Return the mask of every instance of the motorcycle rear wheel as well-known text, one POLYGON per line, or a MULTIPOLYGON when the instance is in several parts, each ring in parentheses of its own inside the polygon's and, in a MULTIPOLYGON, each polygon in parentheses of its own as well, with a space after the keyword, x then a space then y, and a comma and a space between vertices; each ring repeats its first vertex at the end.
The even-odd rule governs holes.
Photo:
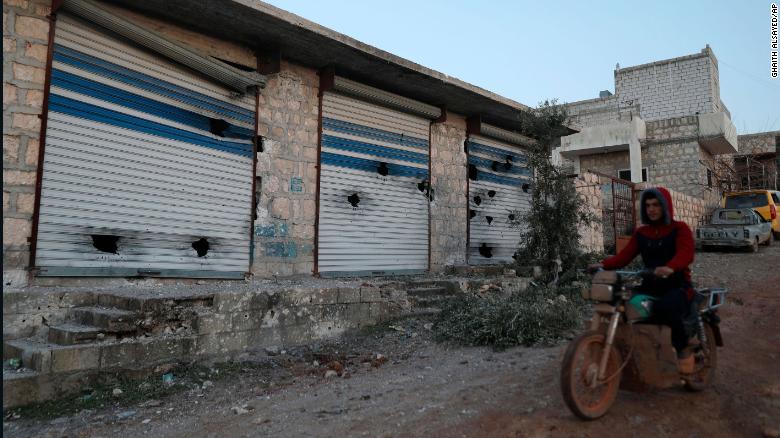
POLYGON ((697 392, 702 391, 711 385, 714 378, 717 364, 717 347, 713 330, 709 324, 705 324, 705 330, 707 338, 707 353, 702 349, 694 352, 695 362, 693 374, 683 376, 686 389, 693 392, 697 392))
POLYGON ((593 420, 601 417, 606 414, 614 402, 618 392, 622 371, 618 373, 621 363, 620 354, 614 346, 611 350, 607 365, 606 377, 614 376, 611 380, 604 382, 593 382, 597 378, 599 362, 605 345, 605 336, 601 333, 594 331, 588 331, 578 336, 569 344, 562 363, 560 382, 564 401, 571 411, 580 418, 586 420, 593 420))

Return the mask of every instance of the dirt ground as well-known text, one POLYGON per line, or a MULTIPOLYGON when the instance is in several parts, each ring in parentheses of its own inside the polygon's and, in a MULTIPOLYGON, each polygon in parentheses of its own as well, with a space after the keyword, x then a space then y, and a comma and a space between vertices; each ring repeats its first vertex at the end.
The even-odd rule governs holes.
POLYGON ((755 254, 710 252, 697 254, 693 272, 699 285, 729 287, 729 301, 721 309, 724 348, 719 349, 719 366, 714 386, 701 393, 691 393, 679 388, 640 394, 621 391, 611 412, 599 421, 581 422, 568 411, 561 398, 558 379, 560 363, 566 343, 546 348, 514 348, 498 353, 486 348, 462 348, 434 343, 427 319, 410 319, 348 335, 338 340, 294 349, 268 357, 264 351, 247 353, 247 368, 226 378, 216 378, 217 367, 180 380, 182 391, 158 399, 132 403, 122 402, 121 397, 101 408, 43 421, 6 415, 3 426, 4 436, 89 437, 215 437, 264 436, 283 437, 406 436, 477 437, 627 437, 758 437, 780 431, 780 242, 755 254), (345 366, 341 377, 324 377, 329 367, 338 369, 335 359, 345 366))

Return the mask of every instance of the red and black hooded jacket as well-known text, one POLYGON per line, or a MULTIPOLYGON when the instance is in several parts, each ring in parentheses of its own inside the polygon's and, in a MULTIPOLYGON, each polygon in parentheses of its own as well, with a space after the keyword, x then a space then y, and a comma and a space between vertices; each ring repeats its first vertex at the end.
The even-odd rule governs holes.
POLYGON ((661 266, 666 266, 674 270, 674 274, 665 279, 659 278, 643 283, 642 289, 647 293, 654 294, 662 294, 669 290, 679 288, 685 290, 689 301, 693 295, 690 266, 694 258, 695 245, 692 233, 686 223, 674 220, 674 211, 670 194, 665 188, 657 187, 644 190, 641 195, 640 204, 641 218, 643 225, 636 229, 626 247, 615 256, 608 258, 602 262, 604 269, 611 270, 622 268, 630 263, 637 255, 641 255, 644 265, 649 269, 654 269, 661 266), (664 211, 664 216, 660 223, 651 223, 646 212, 645 203, 646 199, 653 198, 658 199, 664 211))

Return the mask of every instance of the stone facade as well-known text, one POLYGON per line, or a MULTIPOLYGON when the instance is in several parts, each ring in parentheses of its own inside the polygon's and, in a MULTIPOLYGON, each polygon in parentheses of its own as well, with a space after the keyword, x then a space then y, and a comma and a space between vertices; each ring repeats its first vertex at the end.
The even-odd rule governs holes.
MULTIPOLYGON (((641 143, 642 167, 647 169, 647 183, 665 187, 704 200, 707 205, 715 205, 720 196, 713 166, 714 157, 701 147, 698 142, 698 124, 696 116, 686 116, 650 122, 646 123, 646 137, 641 143), (708 168, 711 174, 708 180, 708 168)), ((584 155, 579 158, 582 172, 593 171, 616 177, 619 171, 629 169, 630 159, 628 150, 598 154, 584 155)))
MULTIPOLYGON (((585 172, 579 175, 575 181, 575 187, 586 208, 586 213, 596 219, 601 218, 603 205, 603 192, 599 183, 599 177, 594 174, 585 172)), ((601 221, 595 220, 593 222, 580 224, 579 229, 580 240, 583 250, 590 252, 602 252, 604 249, 604 243, 603 226, 601 221)))
POLYGON ((620 102, 617 96, 613 95, 608 97, 592 99, 565 104, 565 108, 569 117, 568 125, 575 129, 582 129, 594 126, 606 125, 617 122, 630 121, 632 117, 639 115, 639 104, 626 105, 620 102))
POLYGON ((3 280, 4 286, 16 286, 24 283, 27 277, 25 269, 28 265, 35 187, 40 141, 41 118, 46 70, 46 61, 50 23, 48 19, 50 0, 4 0, 3 5, 3 280))
POLYGON ((780 131, 769 131, 771 132, 766 132, 742 135, 738 135, 738 155, 768 153, 776 153, 777 143, 776 137, 780 137, 780 131))
POLYGON ((718 112, 724 109, 720 100, 717 59, 708 45, 701 53, 615 70, 615 93, 621 106, 639 105, 641 118, 647 121, 666 119, 689 115, 718 112))
POLYGON ((718 112, 724 112, 730 117, 729 111, 720 99, 718 63, 711 49, 707 46, 701 53, 615 70, 615 94, 607 97, 584 100, 565 104, 570 117, 568 125, 576 129, 606 125, 617 122, 628 121, 637 116, 647 121, 668 119, 691 115, 718 112))
POLYGON ((255 244, 252 271, 257 277, 284 276, 299 274, 312 275, 314 267, 314 230, 316 210, 319 101, 319 77, 314 70, 282 62, 280 73, 270 76, 266 87, 260 94, 258 133, 263 137, 263 152, 258 152, 256 191, 258 198, 254 234, 255 244))
POLYGON ((465 118, 448 113, 446 122, 431 124, 431 176, 434 198, 430 205, 431 223, 431 271, 440 272, 448 266, 466 265, 467 235, 467 158, 464 147, 466 136, 465 118))
POLYGON ((580 168, 582 173, 593 172, 598 172, 607 175, 618 177, 619 170, 630 169, 630 160, 629 151, 617 151, 615 152, 607 152, 598 154, 584 155, 580 157, 580 168))

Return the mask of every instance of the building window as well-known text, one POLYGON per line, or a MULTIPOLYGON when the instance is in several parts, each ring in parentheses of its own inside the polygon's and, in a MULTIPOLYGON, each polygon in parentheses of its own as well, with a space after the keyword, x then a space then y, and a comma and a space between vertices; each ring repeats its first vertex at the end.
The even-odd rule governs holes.
POLYGON ((711 170, 711 169, 708 168, 707 171, 707 186, 710 188, 714 187, 713 186, 713 174, 711 170))
MULTIPOLYGON (((629 169, 618 170, 618 178, 629 181, 632 181, 631 176, 631 170, 629 169)), ((648 182, 648 173, 647 168, 642 168, 642 182, 648 182)))

